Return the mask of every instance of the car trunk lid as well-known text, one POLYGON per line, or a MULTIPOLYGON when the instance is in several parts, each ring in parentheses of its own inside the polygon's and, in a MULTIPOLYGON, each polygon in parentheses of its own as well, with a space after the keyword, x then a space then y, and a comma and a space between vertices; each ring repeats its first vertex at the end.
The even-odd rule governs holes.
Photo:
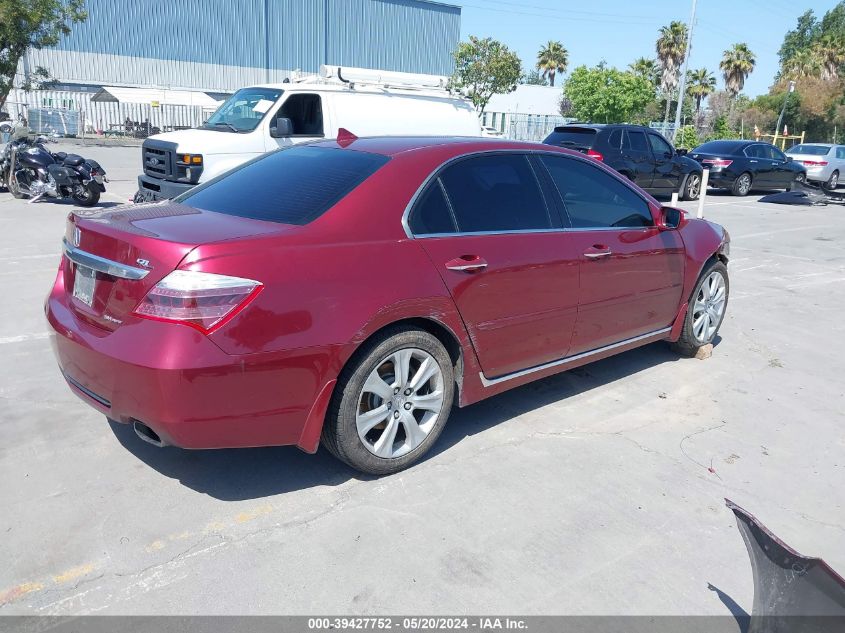
POLYGON ((199 245, 284 231, 288 226, 257 220, 245 219, 193 208, 182 204, 166 202, 147 205, 137 205, 93 213, 79 211, 69 214, 65 239, 64 279, 72 309, 81 318, 107 331, 115 330, 155 284, 177 267, 187 254, 199 245))

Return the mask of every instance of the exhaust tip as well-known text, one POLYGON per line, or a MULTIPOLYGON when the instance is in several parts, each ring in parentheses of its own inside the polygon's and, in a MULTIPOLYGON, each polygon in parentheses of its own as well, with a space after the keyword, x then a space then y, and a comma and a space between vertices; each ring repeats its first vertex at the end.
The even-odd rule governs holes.
POLYGON ((164 442, 157 433, 148 426, 139 421, 135 420, 133 423, 133 428, 137 436, 142 440, 155 446, 160 447, 166 446, 164 442))

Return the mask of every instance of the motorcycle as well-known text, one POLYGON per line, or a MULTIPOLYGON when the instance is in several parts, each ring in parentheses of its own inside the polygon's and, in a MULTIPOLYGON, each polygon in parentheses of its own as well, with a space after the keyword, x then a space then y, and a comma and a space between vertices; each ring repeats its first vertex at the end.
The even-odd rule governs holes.
POLYGON ((51 153, 43 145, 43 139, 30 140, 28 133, 23 133, 16 129, 12 139, 6 146, 0 158, 0 180, 16 198, 30 198, 30 202, 34 202, 46 196, 62 199, 71 198, 81 206, 88 207, 95 205, 99 201, 101 193, 105 192, 106 173, 99 163, 91 159, 86 159, 78 155, 63 152, 51 153))

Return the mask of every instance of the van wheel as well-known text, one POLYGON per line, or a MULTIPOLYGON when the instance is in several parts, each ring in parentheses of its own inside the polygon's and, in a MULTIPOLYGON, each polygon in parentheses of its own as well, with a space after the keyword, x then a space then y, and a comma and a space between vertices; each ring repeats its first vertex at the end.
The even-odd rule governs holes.
POLYGON ((752 183, 752 177, 750 173, 744 172, 735 180, 731 188, 731 193, 736 196, 745 196, 751 191, 752 183))
POLYGON ((394 473, 406 468, 423 456, 435 442, 444 427, 452 406, 454 390, 453 365, 448 352, 436 337, 422 330, 392 327, 364 346, 342 372, 332 397, 322 435, 322 443, 334 456, 364 473, 379 475, 394 473))
POLYGON ((712 342, 717 334, 725 316, 729 294, 729 281, 727 268, 723 262, 716 260, 706 267, 699 278, 691 297, 680 338, 672 347, 684 356, 694 356, 699 348, 712 342))

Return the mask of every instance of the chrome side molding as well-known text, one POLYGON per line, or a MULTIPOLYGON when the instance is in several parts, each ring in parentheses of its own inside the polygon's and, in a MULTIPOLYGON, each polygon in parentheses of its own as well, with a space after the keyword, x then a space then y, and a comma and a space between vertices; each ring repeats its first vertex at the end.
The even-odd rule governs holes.
POLYGON ((537 372, 556 367, 563 367, 569 364, 603 353, 607 351, 641 341, 652 338, 658 339, 671 331, 671 327, 668 327, 641 335, 586 352, 564 358, 495 378, 489 379, 484 375, 483 371, 478 373, 483 386, 488 387, 537 372))
POLYGON ((111 276, 132 280, 138 280, 142 279, 148 275, 150 271, 124 264, 89 253, 71 245, 66 239, 63 239, 63 250, 66 257, 74 263, 111 276))

